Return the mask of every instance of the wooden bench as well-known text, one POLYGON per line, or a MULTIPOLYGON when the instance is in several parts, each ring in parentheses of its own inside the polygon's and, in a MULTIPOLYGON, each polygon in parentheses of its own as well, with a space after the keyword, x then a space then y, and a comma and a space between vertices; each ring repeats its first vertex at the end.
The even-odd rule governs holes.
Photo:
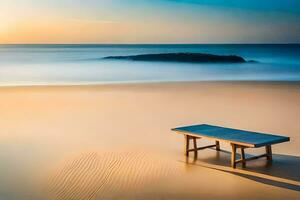
POLYGON ((275 144, 289 141, 291 139, 288 137, 275 135, 255 132, 235 129, 203 124, 199 125, 195 125, 175 128, 171 130, 184 135, 185 139, 185 143, 184 152, 186 156, 189 156, 189 152, 194 152, 196 156, 199 150, 215 147, 218 152, 220 149, 220 141, 230 143, 232 148, 231 163, 231 167, 236 168, 236 163, 242 163, 243 167, 247 166, 246 165, 246 161, 248 161, 264 157, 271 161, 272 159, 272 150, 271 145, 275 144), (256 156, 247 158, 245 156, 245 148, 257 148, 259 147, 265 147, 267 153, 260 155, 256 156), (215 144, 207 146, 201 147, 197 147, 197 139, 199 138, 209 139, 215 141, 215 144), (237 155, 236 153, 237 149, 241 149, 241 158, 237 160, 237 155), (193 140, 193 147, 194 148, 190 149, 190 140, 193 140))

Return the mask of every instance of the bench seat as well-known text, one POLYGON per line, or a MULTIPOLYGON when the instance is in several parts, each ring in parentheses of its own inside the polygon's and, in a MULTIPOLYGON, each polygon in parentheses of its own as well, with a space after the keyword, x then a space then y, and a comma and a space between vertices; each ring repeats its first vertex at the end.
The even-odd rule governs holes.
POLYGON ((289 137, 271 134, 242 130, 211 125, 205 124, 199 124, 201 125, 196 125, 180 127, 171 129, 171 130, 184 135, 185 137, 185 155, 189 156, 189 152, 193 151, 197 155, 197 151, 202 149, 214 147, 218 150, 220 150, 220 141, 230 143, 232 147, 232 167, 235 168, 237 163, 243 163, 243 167, 246 165, 246 161, 251 160, 262 157, 267 157, 268 160, 272 160, 272 152, 271 145, 280 143, 290 141, 289 137), (244 148, 257 148, 259 147, 266 147, 266 154, 245 159, 244 148), (197 138, 203 138, 217 141, 216 144, 198 148, 196 141, 197 138), (236 160, 236 149, 241 147, 241 160, 236 160), (189 149, 189 141, 192 139, 194 142, 194 149, 189 149))

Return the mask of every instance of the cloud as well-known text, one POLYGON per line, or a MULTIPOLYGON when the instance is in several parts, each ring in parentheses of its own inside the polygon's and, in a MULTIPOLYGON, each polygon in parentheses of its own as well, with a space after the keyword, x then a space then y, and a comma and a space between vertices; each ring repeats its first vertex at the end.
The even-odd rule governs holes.
POLYGON ((97 20, 85 19, 81 19, 71 18, 73 19, 68 19, 65 21, 78 23, 89 24, 113 24, 120 23, 119 21, 109 20, 99 20, 95 19, 97 20))

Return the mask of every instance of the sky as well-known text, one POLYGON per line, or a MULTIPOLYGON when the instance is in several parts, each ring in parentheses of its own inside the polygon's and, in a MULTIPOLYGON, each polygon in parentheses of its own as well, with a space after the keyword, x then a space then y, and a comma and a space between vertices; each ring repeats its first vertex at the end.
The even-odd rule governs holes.
POLYGON ((43 43, 86 43, 119 44, 144 43, 164 44, 175 43, 300 43, 300 0, 294 0, 0 0, 0 43, 4 44, 43 43))

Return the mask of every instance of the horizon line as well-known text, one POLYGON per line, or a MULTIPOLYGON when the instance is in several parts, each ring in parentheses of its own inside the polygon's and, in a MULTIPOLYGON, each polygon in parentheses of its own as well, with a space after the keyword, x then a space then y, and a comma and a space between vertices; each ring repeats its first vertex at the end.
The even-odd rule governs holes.
POLYGON ((300 42, 287 42, 285 43, 0 43, 0 45, 300 45, 300 42))

